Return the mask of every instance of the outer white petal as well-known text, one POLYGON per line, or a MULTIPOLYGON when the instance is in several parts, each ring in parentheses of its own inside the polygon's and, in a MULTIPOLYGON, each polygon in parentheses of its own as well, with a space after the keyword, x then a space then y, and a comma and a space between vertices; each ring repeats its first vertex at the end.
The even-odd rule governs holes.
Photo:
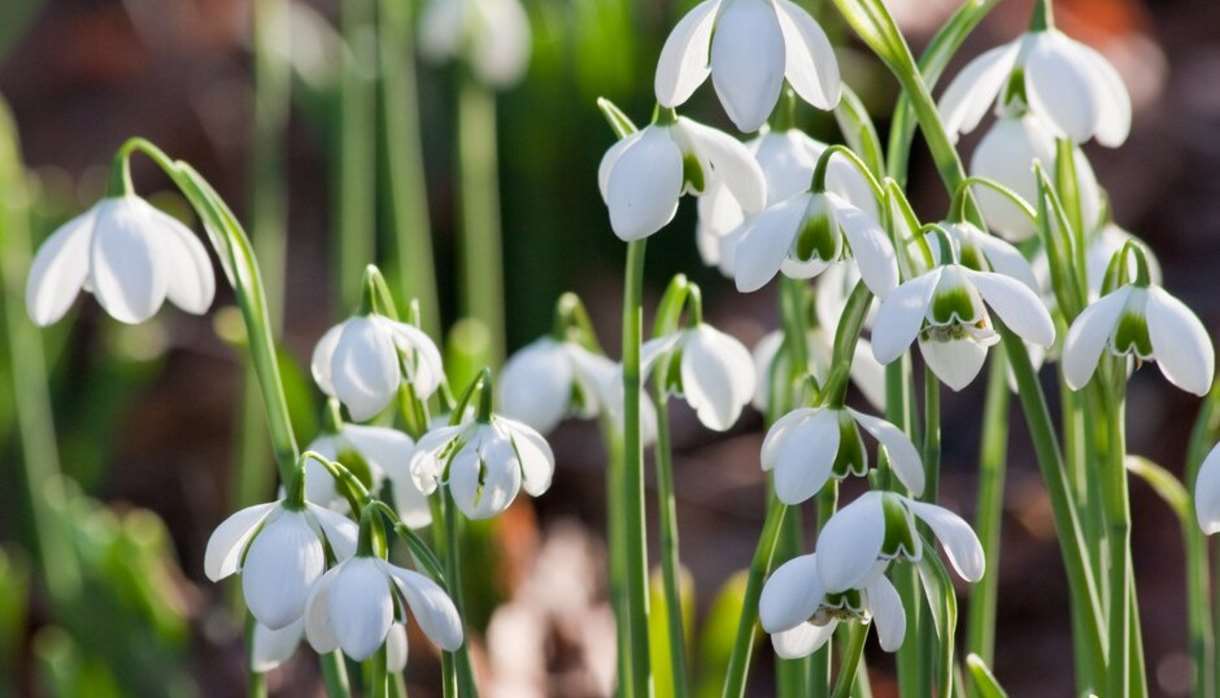
POLYGON ((972 60, 951 82, 939 101, 938 106, 946 131, 952 142, 956 142, 959 133, 972 131, 993 104, 1012 71, 1019 46, 1019 41, 1014 41, 989 50, 972 60))
POLYGON ((847 408, 849 412, 859 425, 881 443, 889 458, 891 466, 901 482, 917 497, 923 494, 925 483, 925 475, 921 458, 914 445, 906 434, 888 421, 847 408))
POLYGON ((406 628, 402 623, 394 623, 386 636, 387 670, 391 672, 401 672, 405 669, 408 658, 408 646, 406 628))
POLYGON ((420 329, 407 323, 395 322, 380 316, 373 316, 374 320, 392 335, 396 348, 406 356, 407 377, 419 398, 424 399, 431 397, 445 379, 443 364, 439 350, 431 338, 420 329))
POLYGON ((272 502, 252 506, 239 510, 224 520, 213 532, 208 541, 205 552, 204 571, 209 580, 215 582, 234 574, 241 566, 241 562, 247 545, 267 516, 277 508, 278 503, 272 502))
POLYGON ((154 233, 160 246, 160 256, 159 263, 165 265, 168 299, 184 311, 196 314, 204 314, 211 305, 215 291, 215 277, 205 246, 194 233, 177 219, 159 210, 142 199, 137 199, 155 229, 154 233))
POLYGON ((1196 315, 1183 303, 1158 286, 1149 286, 1145 316, 1155 359, 1163 375, 1177 387, 1200 396, 1207 394, 1213 381, 1215 365, 1214 349, 1206 329, 1196 315))
POLYGON ((401 475, 391 474, 390 478, 394 497, 395 508, 401 520, 411 529, 418 529, 426 527, 432 523, 432 517, 430 505, 427 496, 420 489, 409 472, 401 475))
POLYGON ((784 78, 786 60, 784 38, 774 6, 770 0, 734 0, 721 7, 712 39, 710 56, 713 84, 723 106, 738 129, 744 132, 756 132, 765 122, 778 100, 784 78))
POLYGON ((1072 41, 1057 31, 1045 31, 1035 36, 1023 61, 1026 77, 1026 91, 1031 110, 1041 115, 1061 133, 1077 143, 1083 143, 1092 138, 1102 107, 1093 91, 1089 66, 1075 59, 1076 54, 1071 45, 1072 41))
POLYGON ((709 53, 712 33, 720 0, 705 0, 693 8, 676 24, 663 45, 658 62, 654 82, 654 88, 657 101, 664 107, 676 107, 684 103, 709 75, 709 53))
POLYGON ((422 630, 432 641, 446 651, 456 651, 463 643, 463 626, 454 603, 442 588, 430 579, 416 572, 382 562, 382 565, 391 576, 405 599, 410 610, 422 630))
POLYGON ((526 424, 508 418, 496 417, 497 426, 503 427, 511 438, 522 470, 522 488, 532 496, 540 496, 548 490, 553 478, 555 467, 555 459, 551 448, 545 438, 534 429, 526 424))
POLYGON ((97 205, 63 224, 42 244, 33 260, 27 280, 25 297, 28 315, 37 326, 47 326, 61 319, 82 288, 89 273, 91 243, 97 205))
POLYGON ((281 629, 301 617, 312 585, 325 572, 325 555, 321 541, 303 512, 283 510, 260 530, 249 546, 241 576, 243 595, 252 615, 261 623, 274 630, 281 629))
POLYGON ((820 412, 820 408, 802 407, 793 410, 782 416, 771 425, 764 439, 760 453, 761 468, 765 471, 773 469, 778 459, 781 447, 792 431, 800 427, 804 422, 820 412))
POLYGON ((96 206, 96 220, 91 244, 89 284, 98 301, 113 318, 126 323, 140 323, 154 315, 165 299, 168 279, 157 259, 161 247, 156 238, 160 232, 139 205, 136 196, 105 199, 96 206))
POLYGON ((822 410, 806 421, 783 432, 782 439, 775 442, 774 487, 779 501, 794 506, 808 500, 819 492, 830 477, 833 465, 840 447, 840 429, 836 410, 822 410))
MULTIPOLYGON (((975 228, 971 242, 978 247, 994 271, 1017 280, 1026 285, 1032 291, 1037 292, 1039 288, 1038 281, 1031 264, 1017 248, 1007 241, 983 232, 975 228)), ((968 224, 958 224, 959 227, 968 226, 973 227, 968 224)))
POLYGON ((353 421, 364 421, 374 416, 387 406, 396 393, 401 380, 397 350, 392 338, 373 317, 355 317, 344 323, 342 333, 335 348, 331 364, 331 377, 337 396, 349 410, 353 421))
POLYGON ((1073 390, 1080 390, 1090 381, 1100 357, 1115 329, 1132 290, 1130 286, 1125 286, 1108 294, 1084 309, 1073 322, 1065 340, 1061 359, 1065 380, 1073 390))
POLYGON ((812 623, 804 623, 792 629, 771 635, 772 644, 777 656, 783 659, 797 659, 805 657, 815 652, 829 641, 838 625, 838 620, 832 620, 824 625, 816 625, 812 623))
POLYGON ((335 396, 335 391, 331 375, 331 370, 334 353, 346 321, 330 328, 320 339, 316 345, 311 357, 311 373, 320 390, 328 396, 335 396))
POLYGON ((734 274, 738 291, 749 292, 759 289, 774 277, 787 258, 798 233, 810 201, 810 196, 804 193, 768 208, 748 222, 735 247, 734 274))
MULTIPOLYGON (((641 382, 646 381, 657 362, 675 349, 687 336, 684 332, 680 331, 659 337, 655 337, 647 341, 641 346, 640 357, 640 366, 641 382)), ((616 374, 612 380, 619 390, 618 401, 621 401, 622 371, 621 366, 616 364, 615 368, 616 374)))
POLYGON ((1132 117, 1132 108, 1130 94, 1120 75, 1103 55, 1091 47, 1079 42, 1072 42, 1076 60, 1084 65, 1090 74, 1091 90, 1099 106, 1098 117, 1093 134, 1099 144, 1109 147, 1117 147, 1125 141, 1130 132, 1132 117))
POLYGON ((1195 512, 1199 526, 1205 534, 1210 535, 1220 531, 1220 444, 1210 451, 1200 468, 1194 487, 1194 498, 1195 512))
POLYGON ((731 252, 726 253, 725 247, 736 242, 729 242, 731 233, 743 223, 745 217, 740 205, 722 180, 717 179, 709 183, 697 203, 698 219, 696 231, 696 244, 705 265, 721 267, 723 274, 726 270, 731 274, 731 252))
POLYGON ((871 491, 865 493, 832 516, 819 536, 817 543, 817 559, 819 576, 827 593, 835 593, 858 587, 873 569, 881 553, 885 535, 885 522, 882 507, 882 492, 871 491))
POLYGON ((685 117, 679 117, 673 131, 684 141, 689 143, 704 169, 705 177, 723 182, 746 214, 753 214, 761 211, 767 202, 766 181, 759 163, 749 149, 735 138, 721 131, 701 124, 685 117))
POLYGON ((917 501, 907 498, 905 503, 912 513, 926 523, 943 546, 951 564, 960 577, 969 582, 977 582, 983 577, 986 562, 984 552, 978 537, 968 523, 952 511, 936 505, 917 501))
POLYGON ((774 571, 765 584, 759 600, 759 620, 765 632, 775 633, 791 629, 803 623, 816 613, 825 597, 817 572, 816 554, 797 556, 786 562, 774 571))
POLYGON ((385 427, 348 424, 342 427, 342 437, 358 451, 375 472, 375 479, 389 472, 405 472, 409 465, 409 460, 415 445, 410 436, 396 429, 385 427))
POLYGON ((919 345, 924 360, 942 382, 954 391, 960 391, 970 384, 979 373, 985 361, 988 348, 971 339, 958 339, 947 341, 924 340, 920 338, 919 345))
POLYGON ((847 238, 863 279, 873 293, 882 300, 897 287, 899 279, 896 255, 887 235, 877 222, 862 211, 833 193, 827 192, 823 195, 833 211, 833 218, 847 238))
POLYGON ((561 344, 547 337, 529 344, 510 357, 500 374, 496 394, 499 404, 499 413, 525 423, 541 432, 548 433, 556 427, 568 411, 572 396, 573 380, 572 364, 566 359, 561 344))
POLYGON ((966 270, 966 276, 990 308, 1009 328, 1026 341, 1046 347, 1054 343, 1056 333, 1053 320, 1037 293, 1027 285, 1009 276, 997 273, 966 270))
POLYGON ((338 561, 343 561, 353 556, 356 550, 359 530, 356 523, 344 516, 329 509, 307 502, 307 509, 317 522, 331 549, 338 561))
POLYGON ((461 426, 443 426, 435 428, 428 432, 418 441, 409 461, 409 470, 412 478, 421 492, 427 495, 432 493, 437 487, 445 466, 439 457, 440 453, 452 439, 457 438, 465 428, 461 426))
POLYGON ((680 368, 685 399, 696 412, 701 422, 710 429, 721 431, 729 429, 738 418, 754 393, 753 363, 748 349, 734 338, 706 324, 701 324, 689 332, 683 347, 680 368))
POLYGON ((878 362, 874 356, 870 342, 861 339, 857 344, 854 350, 854 358, 850 374, 853 381, 867 400, 871 404, 879 410, 884 410, 886 399, 885 367, 878 362))
POLYGON ((802 8, 788 0, 774 0, 774 7, 784 39, 785 59, 785 76, 795 92, 808 103, 820 109, 831 110, 837 106, 841 92, 840 73, 833 47, 820 25, 802 8))
POLYGON ((638 240, 652 235, 671 221, 676 212, 684 181, 682 154, 666 127, 649 126, 642 131, 639 139, 625 148, 610 171, 606 189, 606 199, 609 210, 612 228, 617 236, 624 241, 638 240))
POLYGON ((903 643, 906 627, 906 615, 900 596, 891 582, 883 575, 878 575, 865 586, 868 606, 873 617, 881 647, 885 652, 895 652, 903 643))
POLYGON ((755 157, 765 175, 767 191, 767 204, 772 205, 807 191, 818 159, 827 146, 809 137, 797 128, 784 131, 768 131, 751 142, 755 157))
POLYGON ((521 487, 522 475, 520 463, 509 439, 496 436, 486 438, 481 447, 476 449, 473 444, 465 447, 454 458, 450 466, 450 487, 458 507, 471 519, 486 519, 503 512, 513 501, 521 487))
POLYGON ((304 629, 304 617, 279 630, 272 630, 261 624, 255 624, 251 646, 250 667, 251 671, 261 673, 269 672, 291 657, 302 640, 304 629))
POLYGON ((923 324, 929 304, 941 276, 941 269, 937 268, 898 286, 883 301, 878 311, 871 338, 875 358, 882 364, 888 364, 900 357, 916 338, 923 324))
POLYGON ((643 132, 637 131, 615 142, 606 152, 599 163, 598 174, 599 191, 605 203, 609 204, 609 196, 608 191, 610 175, 614 167, 625 151, 642 137, 643 132))
MULTIPOLYGON (((1021 118, 1001 118, 997 120, 977 146, 972 156, 970 170, 972 175, 992 178, 1008 187, 1027 202, 1036 201, 1037 185, 1033 170, 1034 160, 1040 161, 1049 172, 1055 163, 1055 149, 1053 136, 1035 114, 1030 113, 1021 118)), ((1035 231, 1032 223, 1026 215, 1002 195, 988 188, 978 187, 975 193, 989 226, 1010 240, 1019 241, 1033 236, 1035 231)))
MULTIPOLYGON (((755 393, 751 404, 759 411, 765 413, 769 405, 771 374, 773 363, 778 356, 784 342, 783 332, 776 330, 767 334, 756 344, 751 353, 755 371, 755 393)), ((764 470, 769 468, 764 462, 764 470)))
POLYGON ((383 568, 384 562, 372 557, 355 557, 343 564, 330 585, 327 602, 327 612, 336 637, 345 654, 357 661, 365 660, 382 646, 393 622, 393 602, 390 589, 390 580, 383 568))
POLYGON ((331 653, 340 646, 332 623, 329 608, 330 586, 344 566, 339 565, 329 570, 314 584, 306 603, 304 618, 306 637, 311 647, 319 654, 331 653))

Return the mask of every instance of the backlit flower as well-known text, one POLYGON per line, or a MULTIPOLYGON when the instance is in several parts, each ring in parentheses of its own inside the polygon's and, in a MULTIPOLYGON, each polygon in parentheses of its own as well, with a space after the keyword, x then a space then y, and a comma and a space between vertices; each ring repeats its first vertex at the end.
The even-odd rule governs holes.
POLYGON ((745 406, 750 403, 755 389, 755 377, 750 352, 737 340, 703 322, 694 327, 682 329, 672 334, 657 338, 645 343, 641 351, 641 373, 643 381, 666 355, 678 363, 676 374, 671 368, 669 375, 677 377, 667 382, 671 391, 682 396, 703 424, 710 429, 721 431, 727 430, 736 422, 745 406))

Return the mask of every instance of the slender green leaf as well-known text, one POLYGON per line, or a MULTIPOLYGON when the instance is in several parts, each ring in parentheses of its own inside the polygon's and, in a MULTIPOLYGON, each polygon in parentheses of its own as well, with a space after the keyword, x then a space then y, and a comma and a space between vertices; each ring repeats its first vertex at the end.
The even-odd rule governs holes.
POLYGON ((981 657, 972 653, 967 656, 966 663, 976 694, 979 698, 1007 698, 1007 695, 981 657))

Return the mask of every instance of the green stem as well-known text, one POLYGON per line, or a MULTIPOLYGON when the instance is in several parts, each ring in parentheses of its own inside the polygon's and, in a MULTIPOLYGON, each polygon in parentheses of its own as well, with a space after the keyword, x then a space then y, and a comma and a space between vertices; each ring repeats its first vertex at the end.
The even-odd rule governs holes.
POLYGON ((680 566, 678 528, 674 490, 669 418, 666 397, 664 372, 659 371, 655 380, 653 396, 656 413, 656 431, 655 456, 657 472, 659 535, 663 593, 665 603, 673 688, 675 698, 685 698, 688 694, 687 670, 686 666, 683 618, 680 589, 680 566))
POLYGON ((1215 409, 1220 402, 1220 381, 1215 381, 1201 408, 1191 433, 1186 456, 1185 484, 1189 493, 1189 516, 1183 527, 1186 541, 1187 622, 1190 649, 1195 666, 1193 695, 1203 698, 1216 698, 1216 657, 1214 653, 1214 627, 1212 617, 1213 609, 1208 594, 1210 584, 1208 564, 1209 564, 1208 538, 1196 524, 1197 518, 1194 506, 1194 494, 1199 468, 1212 446, 1220 436, 1220 410, 1215 409))
POLYGON ((460 257, 461 285, 461 315, 480 321, 491 335, 490 365, 497 366, 502 362, 505 343, 503 296, 504 292, 496 127, 496 106, 494 93, 470 75, 463 75, 460 82, 458 101, 458 163, 460 171, 461 217, 460 257))
MULTIPOLYGON (((1109 580, 1108 629, 1106 691, 1106 697, 1126 698, 1130 692, 1129 680, 1131 603, 1130 588, 1130 515, 1125 456, 1124 400, 1121 394, 1111 395, 1107 407, 1107 416, 1110 423, 1109 461, 1101 476, 1105 485, 1103 493, 1107 520, 1108 568, 1109 580)), ((1117 369, 1125 374, 1125 368, 1121 366, 1117 369)))
MULTIPOLYGON (((445 554, 447 587, 460 617, 464 617, 463 586, 461 572, 461 514, 456 505, 448 488, 444 488, 444 518, 446 547, 445 554)), ((455 653, 455 668, 460 698, 477 698, 478 693, 468 652, 469 640, 468 638, 455 653)))
POLYGON ((857 674, 857 668, 861 661, 870 625, 852 622, 849 626, 849 639, 832 696, 832 698, 847 698, 851 695, 857 674))
POLYGON ((375 5, 373 0, 345 0, 340 7, 340 20, 345 48, 339 99, 339 125, 338 166, 336 170, 337 210, 336 237, 338 245, 338 272, 336 282, 343 308, 353 308, 358 304, 365 265, 375 260, 376 150, 375 140, 376 108, 375 76, 377 63, 374 27, 375 5))
POLYGON ((369 698, 387 698, 388 692, 386 658, 386 649, 384 645, 369 659, 369 685, 366 690, 369 698))
MULTIPOLYGON (((924 379, 924 433, 922 441, 922 458, 925 470, 925 488, 921 500, 934 503, 938 500, 941 447, 940 408, 940 383, 930 366, 925 364, 924 379)), ((928 691, 936 684, 939 648, 943 641, 938 635, 930 614, 925 614, 921 612, 916 618, 914 637, 922 637, 920 644, 921 653, 919 686, 921 693, 928 691)), ((947 687, 952 677, 940 676, 940 686, 947 687)), ((924 604, 917 603, 922 608, 924 604)))
POLYGON ((771 570, 775 550, 783 520, 788 507, 780 502, 772 493, 769 498, 767 514, 750 566, 741 614, 726 674, 722 698, 741 698, 745 695, 746 679, 758 629, 757 620, 759 599, 765 579, 771 570))
POLYGON ((341 651, 336 651, 319 656, 319 661, 326 693, 329 698, 348 698, 351 694, 350 683, 347 675, 346 666, 341 651))
POLYGON ((615 694, 621 698, 631 698, 633 687, 629 679, 631 675, 631 622, 630 607, 626 592, 627 572, 626 526, 623 491, 624 474, 623 439, 612 419, 603 416, 601 429, 607 455, 606 489, 609 589, 610 599, 615 618, 618 681, 615 694))

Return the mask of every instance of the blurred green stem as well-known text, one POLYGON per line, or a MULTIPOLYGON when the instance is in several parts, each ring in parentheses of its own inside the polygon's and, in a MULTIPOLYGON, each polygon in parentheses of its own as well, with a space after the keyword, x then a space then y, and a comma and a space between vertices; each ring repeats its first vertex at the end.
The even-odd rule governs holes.
POLYGON ((654 452, 656 461, 660 551, 663 587, 674 698, 685 698, 688 694, 685 639, 680 589, 680 559, 669 420, 665 386, 667 372, 658 368, 654 384, 653 398, 656 411, 657 433, 654 452))
MULTIPOLYGON (((920 500, 934 504, 938 501, 941 446, 940 406, 940 381, 930 367, 925 362, 924 379, 924 433, 922 441, 922 457, 925 470, 925 490, 920 500)), ((920 637, 921 663, 918 695, 928 695, 932 688, 938 664, 938 648, 942 640, 938 635, 931 613, 921 613, 917 616, 915 637, 920 637)), ((953 677, 940 676, 941 690, 947 694, 953 677)), ((923 603, 920 599, 916 604, 922 607, 923 603)))
MULTIPOLYGON (((992 351, 983 415, 982 443, 979 464, 978 498, 975 529, 982 543, 986 565, 983 578, 972 588, 967 627, 966 651, 975 653, 989 665, 993 662, 1002 519, 1003 515, 1005 475, 1008 440, 1008 420, 1010 397, 1007 366, 1002 347, 994 347, 992 351)), ((970 692, 976 691, 971 683, 970 692)))
POLYGON ((623 698, 633 697, 631 681, 631 617, 626 588, 627 574, 626 529, 625 512, 623 506, 623 485, 624 477, 623 438, 612 419, 602 418, 602 436, 607 455, 606 490, 609 584, 609 594, 615 618, 618 680, 615 694, 623 698))
POLYGON ((857 675, 857 669, 862 659, 870 625, 857 622, 847 623, 849 638, 833 693, 831 698, 847 698, 851 695, 857 675))
POLYGON ((345 698, 351 695, 350 685, 343 656, 340 650, 318 656, 327 696, 331 698, 345 698))
POLYGON ((765 579, 771 570, 775 549, 788 507, 779 501, 772 490, 769 498, 766 518, 750 566, 741 614, 726 674, 722 698, 744 698, 749 665, 758 632, 757 621, 759 600, 765 579))
MULTIPOLYGON (((448 590, 461 618, 465 618, 464 612, 463 587, 461 573, 461 556, 462 516, 453 499, 450 491, 447 486, 444 490, 444 507, 446 579, 448 590)), ((462 646, 455 654, 455 666, 460 698, 477 698, 477 689, 469 656, 469 630, 462 646)))
POLYGON ((337 218, 334 235, 338 245, 338 267, 336 280, 340 301, 344 310, 355 308, 359 302, 365 265, 375 261, 376 189, 375 185, 376 157, 375 149, 376 103, 375 81, 376 67, 375 5, 373 0, 344 0, 340 5, 340 21, 345 48, 339 100, 338 166, 336 170, 337 218))
POLYGON ((1185 485, 1189 493, 1189 516, 1183 527, 1186 542, 1187 617, 1190 649, 1195 665, 1193 694, 1202 698, 1216 698, 1216 685, 1215 626, 1218 622, 1213 619, 1212 601, 1209 597, 1209 559, 1208 538, 1198 526, 1194 495, 1199 468, 1214 444, 1220 437, 1220 381, 1215 381, 1201 408, 1191 433, 1186 458, 1185 485))

